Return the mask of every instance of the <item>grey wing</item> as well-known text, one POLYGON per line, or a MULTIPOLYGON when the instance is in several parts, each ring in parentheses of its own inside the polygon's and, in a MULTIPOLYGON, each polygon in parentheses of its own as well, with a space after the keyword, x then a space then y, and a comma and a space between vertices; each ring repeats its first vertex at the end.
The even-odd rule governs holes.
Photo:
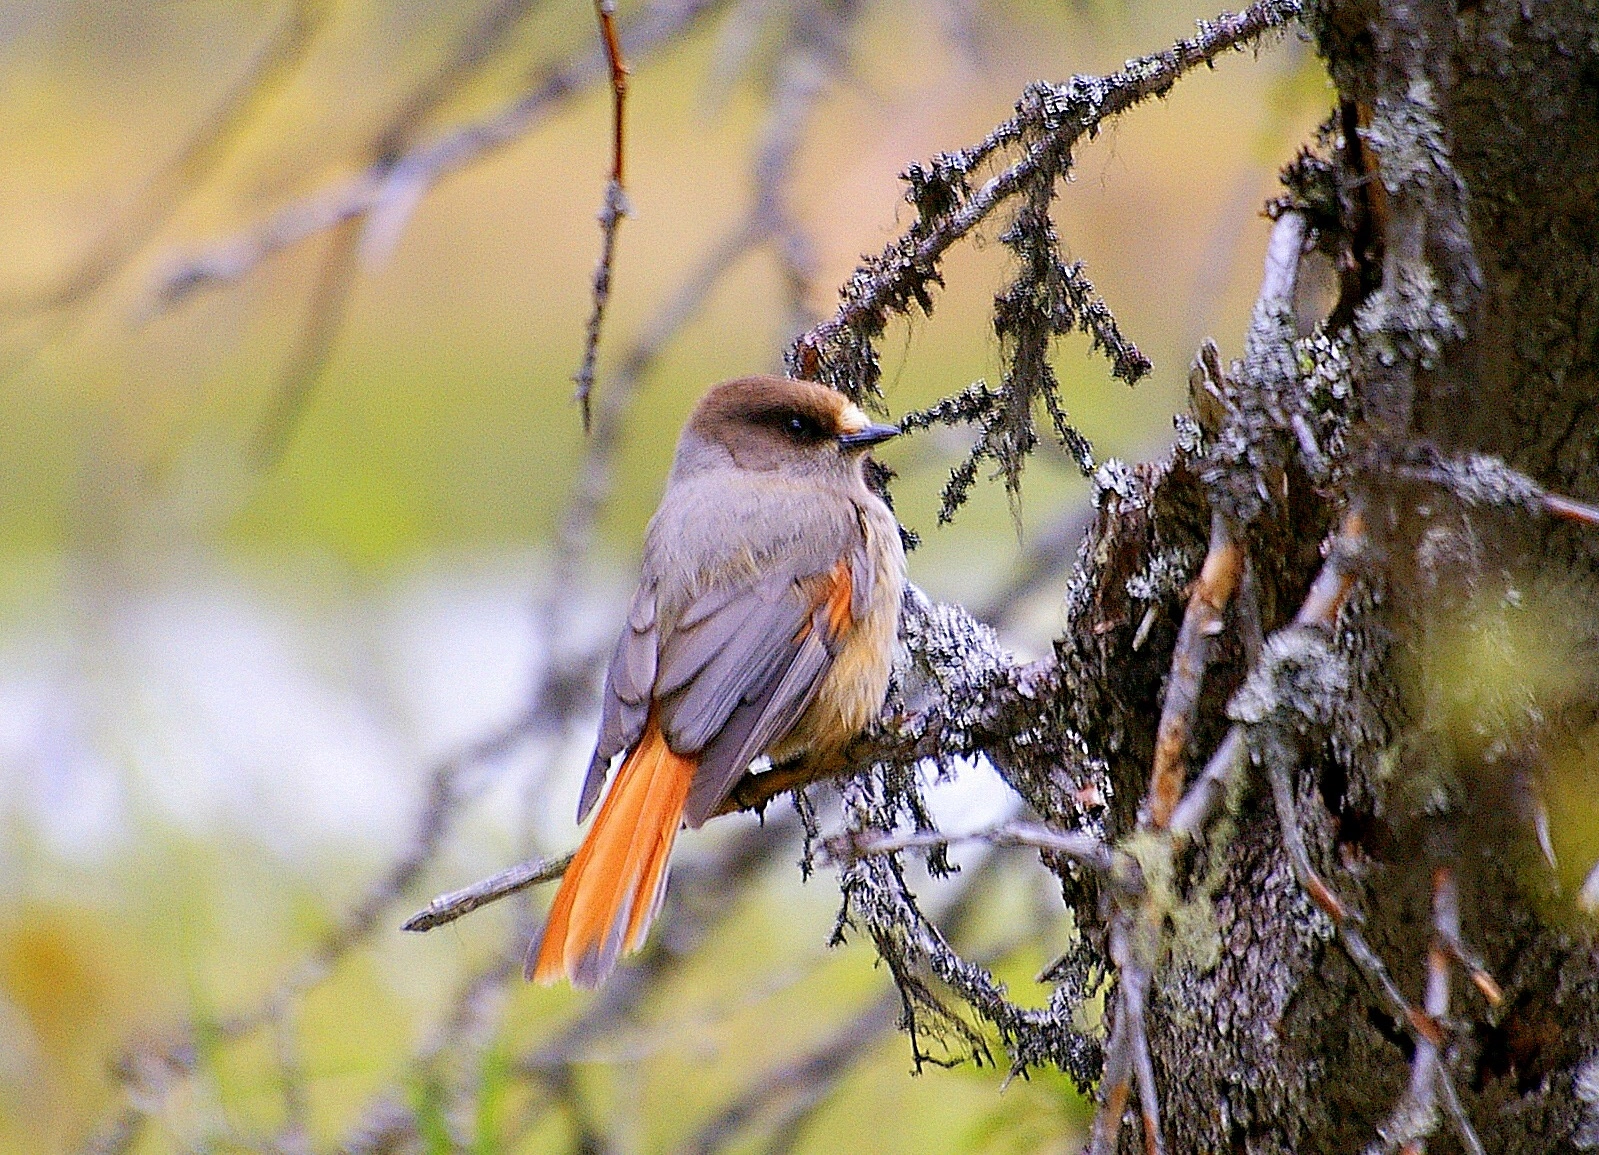
POLYGON ((706 614, 696 604, 692 625, 664 637, 656 691, 667 740, 676 751, 701 755, 686 805, 685 820, 692 828, 701 825, 748 767, 749 763, 786 734, 809 705, 832 662, 837 640, 829 632, 827 598, 817 598, 818 578, 825 583, 826 573, 795 574, 791 569, 739 590, 718 592, 716 608, 706 614))
POLYGON ((756 758, 790 731, 812 701, 834 658, 834 646, 825 629, 825 606, 813 611, 813 627, 800 644, 792 648, 787 662, 754 685, 734 707, 722 728, 705 747, 685 805, 685 822, 697 829, 711 814, 756 758))
POLYGON ((636 591, 606 674, 599 736, 579 801, 577 819, 581 824, 598 800, 614 756, 636 744, 647 722, 652 689, 656 675, 658 648, 657 592, 654 581, 646 579, 636 591))

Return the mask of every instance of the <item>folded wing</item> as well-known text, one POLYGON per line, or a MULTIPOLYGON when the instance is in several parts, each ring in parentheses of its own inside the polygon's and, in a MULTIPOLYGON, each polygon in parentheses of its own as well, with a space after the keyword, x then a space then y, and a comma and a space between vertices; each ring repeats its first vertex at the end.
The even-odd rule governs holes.
POLYGON ((639 588, 608 671, 600 735, 580 802, 580 821, 599 797, 611 759, 639 741, 652 706, 668 745, 679 755, 698 755, 698 767, 683 816, 689 826, 701 825, 754 760, 787 734, 812 701, 870 589, 862 542, 845 540, 826 562, 808 550, 809 556, 773 562, 759 580, 717 586, 702 592, 666 622, 658 611, 655 582, 647 579, 639 588))

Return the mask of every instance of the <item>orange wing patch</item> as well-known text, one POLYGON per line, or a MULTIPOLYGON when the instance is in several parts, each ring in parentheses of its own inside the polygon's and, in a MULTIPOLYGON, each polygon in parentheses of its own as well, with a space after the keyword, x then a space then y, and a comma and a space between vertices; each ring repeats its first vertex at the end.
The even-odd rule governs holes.
POLYGON ((826 601, 829 629, 833 637, 838 637, 854 625, 852 613, 853 582, 851 569, 847 561, 841 559, 830 573, 825 597, 826 601))
POLYGON ((811 612, 794 637, 795 643, 801 643, 810 635, 816 609, 825 607, 829 639, 836 639, 855 625, 852 612, 853 586, 852 573, 847 559, 841 559, 827 574, 807 581, 804 586, 809 594, 811 612))

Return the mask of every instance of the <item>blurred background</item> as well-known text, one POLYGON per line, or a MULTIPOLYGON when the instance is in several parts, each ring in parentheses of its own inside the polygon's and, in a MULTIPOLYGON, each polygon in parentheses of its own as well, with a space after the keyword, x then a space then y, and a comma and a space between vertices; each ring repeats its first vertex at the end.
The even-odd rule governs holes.
MULTIPOLYGON (((595 657, 608 647, 682 418, 708 383, 777 366, 788 340, 828 312, 854 264, 910 222, 897 176, 910 162, 981 140, 1032 80, 1106 71, 1167 45, 1212 11, 1169 0, 986 3, 979 0, 667 0, 619 5, 630 61, 626 217, 598 359, 595 438, 586 440, 573 395, 600 236, 596 215, 610 161, 609 100, 587 0, 318 0, 314 3, 19 0, 0 9, 0 898, 0 1152, 103 1151, 1069 1151, 1088 1112, 1063 1077, 967 1065, 909 1075, 913 1056, 869 942, 827 949, 839 898, 828 869, 802 881, 796 822, 787 803, 685 836, 659 941, 601 997, 525 987, 512 972, 544 895, 504 903, 425 936, 397 930, 430 896, 576 842, 572 807, 592 736, 595 657)), ((1275 172, 1327 113, 1331 91, 1307 46, 1291 36, 1198 72, 1083 147, 1057 207, 1062 240, 1157 368, 1130 391, 1077 339, 1056 349, 1066 403, 1101 458, 1159 454, 1201 338, 1237 356, 1259 273, 1275 172)), ((957 429, 885 446, 900 517, 923 538, 910 572, 929 593, 987 613, 1020 652, 1048 645, 1088 486, 1056 446, 1034 457, 1015 519, 1001 487, 984 485, 950 528, 935 526, 939 489, 969 442, 957 429)), ((963 851, 961 873, 924 889, 963 950, 993 966, 1023 1003, 1045 997, 1032 977, 1070 944, 1070 928, 1036 863, 963 851)), ((954 250, 933 316, 891 328, 882 345, 886 406, 896 416, 1000 371, 989 311, 1007 256, 992 236, 954 250)), ((996 778, 977 765, 931 791, 946 829, 972 829, 1007 812, 996 778)), ((824 831, 838 807, 817 796, 824 831)))

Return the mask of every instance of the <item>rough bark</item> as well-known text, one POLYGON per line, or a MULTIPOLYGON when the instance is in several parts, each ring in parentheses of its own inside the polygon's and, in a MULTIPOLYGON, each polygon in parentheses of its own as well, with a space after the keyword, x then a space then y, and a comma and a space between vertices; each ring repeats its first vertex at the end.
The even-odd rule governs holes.
MULTIPOLYGON (((1372 458, 1365 484, 1382 499, 1381 566, 1345 614, 1337 643, 1354 681, 1297 765, 1298 808, 1319 867, 1365 914, 1367 935, 1412 999, 1419 1001, 1432 924, 1428 902, 1434 866, 1453 865, 1465 895, 1465 933, 1505 991, 1494 1011, 1466 985, 1454 1003, 1448 1055, 1467 1112, 1488 1152, 1545 1152, 1575 1147, 1594 1096, 1573 1089, 1599 1049, 1599 972, 1590 928, 1575 920, 1540 859, 1533 825, 1540 779, 1551 767, 1594 756, 1597 538, 1591 529, 1476 507, 1394 479, 1372 458), (1447 651, 1461 620, 1492 630, 1509 604, 1546 640, 1528 685, 1478 684, 1462 699, 1447 651)), ((1344 199, 1344 227, 1373 295, 1430 275, 1432 309, 1376 332, 1370 296, 1353 304, 1356 392, 1371 398, 1375 345, 1415 346, 1412 399, 1364 416, 1392 440, 1371 450, 1383 462, 1401 440, 1457 459, 1474 452, 1500 456, 1550 489, 1593 498, 1599 479, 1599 11, 1589 2, 1450 4, 1325 0, 1309 18, 1344 103, 1342 164, 1379 177, 1344 199), (1448 205, 1404 217, 1417 168, 1460 197, 1467 236, 1450 235, 1448 205), (1457 312, 1440 341, 1437 308, 1457 312)), ((1292 875, 1263 789, 1240 799, 1212 894, 1219 950, 1193 952, 1177 941, 1153 987, 1152 1040, 1172 1151, 1353 1151, 1372 1143, 1401 1098, 1415 1044, 1375 1003, 1292 875)), ((1130 628, 1098 629, 1117 609, 1081 616, 1063 651, 1102 696, 1075 704, 1089 746, 1117 751, 1109 770, 1118 798, 1139 798, 1147 773, 1162 666, 1124 650, 1130 628)), ((1305 523, 1264 531, 1251 554, 1278 559, 1261 581, 1273 600, 1266 628, 1280 624, 1315 570, 1319 530, 1313 501, 1305 523)), ((1198 557, 1204 500, 1187 482, 1180 463, 1145 487, 1156 533, 1140 554, 1198 557)), ((1125 542, 1121 494, 1103 495, 1098 540, 1125 542)), ((1113 606, 1125 577, 1113 563, 1088 576, 1087 586, 1113 606)), ((1211 701, 1197 746, 1213 749, 1222 712, 1211 701)), ((1241 676, 1236 656, 1213 673, 1220 696, 1241 676)), ((1435 1150, 1458 1150, 1458 1141, 1444 1126, 1429 1140, 1435 1150)))

